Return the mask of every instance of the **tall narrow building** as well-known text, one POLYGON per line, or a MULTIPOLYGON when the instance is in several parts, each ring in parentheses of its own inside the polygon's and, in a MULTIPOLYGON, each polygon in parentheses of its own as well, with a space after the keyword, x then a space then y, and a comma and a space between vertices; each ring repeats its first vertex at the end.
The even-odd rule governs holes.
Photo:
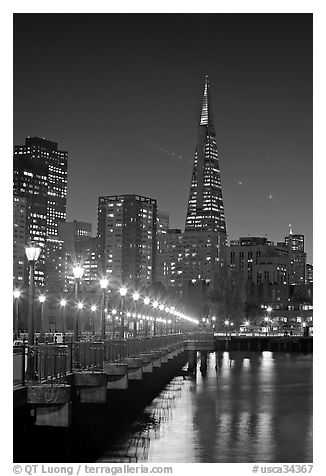
MULTIPOLYGON (((25 244, 32 241, 38 244, 43 248, 35 270, 35 283, 40 290, 44 290, 48 293, 59 293, 62 289, 63 268, 62 257, 62 242, 58 236, 58 225, 66 220, 67 170, 67 152, 58 150, 57 143, 37 137, 27 137, 24 145, 17 145, 14 149, 14 161, 13 165, 14 179, 14 193, 15 199, 26 199, 26 227, 25 244)), ((27 263, 25 258, 25 268, 27 263)), ((17 258, 21 261, 21 257, 17 258)))
POLYGON ((196 303, 204 303, 208 296, 208 292, 217 282, 220 266, 225 265, 226 253, 226 230, 217 147, 210 96, 208 76, 205 79, 203 99, 200 114, 189 197, 184 234, 179 230, 169 230, 165 238, 164 252, 162 257, 163 265, 163 275, 161 282, 176 294, 194 298, 196 303))
POLYGON ((198 130, 196 149, 194 159, 186 221, 185 231, 207 231, 220 232, 226 234, 226 228, 221 184, 217 145, 210 96, 209 83, 208 76, 206 75, 204 87, 204 91, 198 130))
POLYGON ((122 283, 126 285, 140 288, 150 286, 155 280, 157 241, 157 203, 155 199, 137 195, 99 196, 98 207, 98 233, 101 274, 108 276, 112 284, 120 285, 122 283))

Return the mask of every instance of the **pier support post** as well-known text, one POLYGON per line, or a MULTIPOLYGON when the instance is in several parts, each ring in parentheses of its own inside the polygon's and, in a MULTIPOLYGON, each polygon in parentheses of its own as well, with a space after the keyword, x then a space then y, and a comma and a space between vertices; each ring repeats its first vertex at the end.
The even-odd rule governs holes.
POLYGON ((127 364, 123 363, 115 362, 103 362, 103 371, 106 375, 107 379, 107 390, 124 390, 128 389, 128 368, 127 364))
POLYGON ((130 357, 129 358, 125 358, 125 363, 127 364, 128 368, 128 380, 142 380, 142 365, 143 367, 142 358, 130 357))
POLYGON ((200 351, 200 371, 202 372, 206 372, 207 370, 207 351, 200 351))
POLYGON ((42 384, 38 385, 29 385, 27 389, 27 401, 30 407, 31 414, 34 418, 34 424, 37 426, 62 427, 68 427, 71 425, 72 417, 71 394, 71 386, 64 384, 42 384))
POLYGON ((76 389, 76 394, 79 399, 80 403, 106 403, 106 392, 107 378, 105 373, 101 372, 89 372, 84 371, 74 373, 74 385, 76 389))
POLYGON ((189 372, 193 373, 196 369, 197 365, 197 351, 193 350, 189 350, 188 353, 188 372, 189 372))

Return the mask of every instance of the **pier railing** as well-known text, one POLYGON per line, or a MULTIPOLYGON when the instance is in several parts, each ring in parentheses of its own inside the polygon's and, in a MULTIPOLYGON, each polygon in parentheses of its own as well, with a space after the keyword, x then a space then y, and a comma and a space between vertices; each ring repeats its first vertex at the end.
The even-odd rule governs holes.
POLYGON ((121 362, 128 357, 134 357, 142 353, 147 353, 164 348, 184 340, 183 335, 179 334, 172 335, 128 338, 129 339, 109 339, 104 342, 91 341, 69 342, 66 344, 60 344, 49 343, 30 346, 24 343, 20 346, 14 347, 14 377, 13 381, 14 385, 24 385, 28 380, 36 381, 40 383, 62 383, 66 381, 67 375, 75 370, 97 372, 103 370, 103 361, 121 362))

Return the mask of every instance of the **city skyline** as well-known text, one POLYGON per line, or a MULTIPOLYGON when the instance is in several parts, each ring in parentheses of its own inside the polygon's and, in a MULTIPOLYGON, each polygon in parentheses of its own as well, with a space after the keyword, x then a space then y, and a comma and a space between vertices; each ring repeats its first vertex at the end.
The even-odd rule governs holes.
POLYGON ((312 263, 312 68, 311 41, 312 15, 257 15, 218 14, 154 15, 20 15, 14 15, 14 144, 22 144, 26 136, 41 136, 59 143, 62 149, 69 152, 68 175, 67 218, 91 222, 96 233, 97 200, 100 195, 137 194, 153 197, 158 200, 158 209, 170 213, 171 228, 184 228, 188 195, 196 137, 197 118, 205 74, 209 75, 219 155, 225 212, 229 240, 248 235, 265 236, 273 241, 279 241, 287 235, 290 222, 295 233, 305 234, 307 262, 312 263), (38 41, 43 28, 50 32, 43 43, 38 41), (59 38, 50 33, 65 25, 59 38), (130 176, 125 175, 126 166, 130 171, 130 176), (26 38, 26 27, 31 32, 26 38))

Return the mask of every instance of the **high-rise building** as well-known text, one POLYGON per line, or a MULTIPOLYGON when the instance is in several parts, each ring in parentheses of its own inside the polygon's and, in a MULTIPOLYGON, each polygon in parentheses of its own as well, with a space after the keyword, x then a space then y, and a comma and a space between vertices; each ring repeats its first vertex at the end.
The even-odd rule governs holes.
POLYGON ((290 284, 293 285, 305 284, 306 278, 306 254, 304 250, 304 235, 300 234, 295 234, 294 235, 290 225, 289 235, 285 237, 285 245, 289 251, 290 267, 290 284))
POLYGON ((226 228, 221 183, 217 144, 212 109, 208 76, 206 75, 205 80, 203 98, 197 135, 197 143, 194 158, 184 236, 184 256, 183 281, 198 285, 204 283, 210 287, 214 285, 219 267, 225 265, 226 228))
POLYGON ((161 259, 162 263, 162 274, 157 278, 166 288, 173 287, 181 287, 183 283, 184 249, 183 238, 183 234, 180 229, 169 229, 163 238, 161 259))
POLYGON ((63 242, 65 261, 64 259, 65 277, 65 292, 72 291, 74 287, 74 281, 73 268, 76 264, 84 266, 84 273, 82 281, 83 289, 91 290, 98 277, 98 242, 97 238, 91 236, 92 232, 92 224, 90 223, 74 220, 75 221, 60 223, 59 228, 59 237, 63 242))
POLYGON ((157 242, 156 265, 156 270, 155 277, 156 281, 163 283, 164 279, 164 266, 166 250, 166 235, 169 229, 169 214, 165 212, 159 211, 157 213, 157 242))
POLYGON ((64 247, 66 252, 73 253, 75 249, 75 244, 77 240, 82 240, 91 237, 92 233, 92 225, 91 223, 74 220, 70 222, 63 222, 59 224, 59 236, 62 241, 64 241, 64 247))
POLYGON ((13 288, 21 288, 26 281, 26 275, 25 256, 26 234, 26 227, 27 207, 26 198, 14 196, 13 209, 13 288))
POLYGON ((165 237, 165 243, 163 247, 162 266, 163 274, 160 278, 163 284, 168 287, 177 287, 181 289, 181 294, 189 294, 189 290, 200 299, 205 297, 206 290, 213 286, 217 276, 219 267, 225 264, 226 230, 217 145, 211 103, 208 76, 205 77, 204 92, 197 134, 197 142, 194 159, 185 228, 184 234, 179 230, 169 230, 165 237))
POLYGON ((187 211, 185 231, 212 231, 226 234, 226 230, 224 210, 217 145, 210 96, 208 76, 206 75, 204 87, 204 92, 199 124, 198 129, 196 150, 195 152, 187 211))
POLYGON ((66 220, 67 168, 67 152, 58 150, 57 143, 36 137, 27 137, 24 145, 17 145, 14 149, 14 196, 26 199, 27 214, 26 219, 26 244, 32 241, 38 244, 43 248, 35 269, 35 283, 40 289, 44 289, 49 293, 56 293, 62 291, 63 279, 63 267, 62 242, 58 237, 58 224, 66 220))
POLYGON ((307 264, 306 267, 306 284, 313 283, 313 265, 309 264, 307 264))
POLYGON ((155 280, 157 241, 157 205, 156 200, 138 195, 116 195, 99 197, 98 208, 98 233, 101 273, 110 277, 112 283, 129 285, 135 287, 145 287, 151 285, 155 280))

